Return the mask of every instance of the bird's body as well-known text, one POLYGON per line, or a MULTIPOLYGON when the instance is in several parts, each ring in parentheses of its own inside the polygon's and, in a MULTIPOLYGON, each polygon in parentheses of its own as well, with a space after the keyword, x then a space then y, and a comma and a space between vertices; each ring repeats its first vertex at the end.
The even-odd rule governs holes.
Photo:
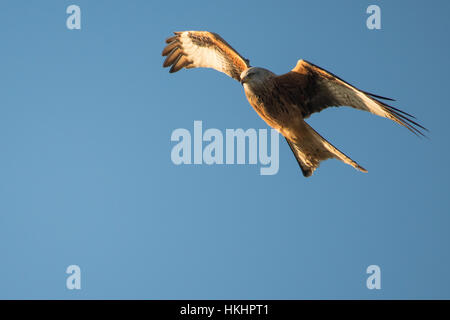
POLYGON ((241 79, 245 79, 247 81, 241 80, 246 96, 250 104, 262 119, 273 128, 279 131, 283 126, 284 122, 283 115, 279 112, 283 110, 283 104, 276 104, 274 100, 279 98, 279 95, 274 94, 275 89, 273 79, 277 76, 267 69, 253 67, 248 69, 241 74, 241 79))
POLYGON ((246 96, 250 104, 258 114, 268 125, 277 130, 283 135, 294 153, 305 176, 310 176, 321 161, 331 158, 337 158, 347 163, 364 172, 364 169, 333 146, 308 125, 303 119, 309 116, 303 109, 305 108, 303 104, 306 100, 304 95, 301 91, 299 86, 291 87, 291 81, 286 81, 288 77, 295 77, 295 75, 285 75, 285 78, 280 78, 270 71, 262 68, 253 67, 244 71, 241 77, 246 96))
POLYGON ((327 107, 344 105, 363 110, 388 118, 404 126, 416 134, 422 134, 418 128, 426 129, 412 120, 412 116, 377 99, 387 99, 359 90, 332 74, 304 60, 299 60, 296 66, 292 71, 279 76, 264 68, 250 67, 249 62, 240 55, 218 35, 210 32, 187 31, 176 32, 175 36, 165 40, 168 44, 162 53, 167 57, 163 67, 172 66, 170 72, 176 72, 182 68, 209 67, 225 73, 237 80, 243 85, 246 96, 250 104, 258 114, 267 124, 281 133, 285 138, 295 156, 305 177, 310 176, 319 165, 321 161, 331 158, 336 158, 350 165, 363 172, 367 171, 332 145, 307 124, 304 120, 315 112, 319 112, 327 107))

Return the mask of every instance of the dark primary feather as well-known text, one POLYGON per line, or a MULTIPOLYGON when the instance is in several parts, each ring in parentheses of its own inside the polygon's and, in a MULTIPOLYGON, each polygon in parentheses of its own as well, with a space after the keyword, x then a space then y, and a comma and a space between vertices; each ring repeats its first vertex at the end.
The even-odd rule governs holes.
POLYGON ((179 40, 179 32, 174 32, 175 35, 166 39, 167 46, 162 50, 162 56, 167 56, 163 64, 163 67, 167 67, 172 66, 168 72, 173 73, 178 71, 184 67, 188 67, 191 62, 183 55, 183 51, 181 46, 181 42, 179 40))

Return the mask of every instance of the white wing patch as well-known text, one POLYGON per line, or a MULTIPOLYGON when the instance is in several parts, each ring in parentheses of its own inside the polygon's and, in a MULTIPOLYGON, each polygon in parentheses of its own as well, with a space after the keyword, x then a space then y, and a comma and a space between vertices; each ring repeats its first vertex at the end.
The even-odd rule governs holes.
POLYGON ((215 49, 210 47, 201 47, 194 44, 192 40, 189 36, 189 31, 184 31, 186 32, 182 32, 180 39, 182 46, 184 52, 188 58, 192 61, 193 67, 199 67, 212 68, 222 72, 224 72, 223 63, 220 58, 215 49))

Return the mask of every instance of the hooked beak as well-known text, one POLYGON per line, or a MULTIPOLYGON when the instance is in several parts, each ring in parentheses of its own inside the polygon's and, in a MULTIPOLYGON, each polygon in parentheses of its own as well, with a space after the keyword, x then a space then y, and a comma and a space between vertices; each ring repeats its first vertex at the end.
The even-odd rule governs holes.
POLYGON ((242 78, 240 81, 241 85, 245 85, 243 84, 246 83, 248 78, 246 77, 242 78))

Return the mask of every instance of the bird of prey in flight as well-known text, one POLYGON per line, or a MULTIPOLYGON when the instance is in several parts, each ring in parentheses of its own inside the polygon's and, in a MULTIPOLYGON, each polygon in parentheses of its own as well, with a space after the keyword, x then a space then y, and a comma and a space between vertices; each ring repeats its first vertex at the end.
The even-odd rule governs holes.
POLYGON ((360 90, 329 72, 305 60, 299 60, 294 68, 286 74, 277 75, 267 69, 256 67, 251 67, 248 60, 244 58, 221 37, 217 34, 203 31, 174 32, 174 35, 166 40, 166 45, 161 54, 166 57, 162 67, 170 67, 170 73, 176 72, 183 68, 211 68, 224 73, 238 81, 243 85, 246 96, 250 104, 264 121, 283 135, 295 156, 304 176, 311 176, 322 160, 333 158, 340 160, 363 172, 367 172, 364 168, 340 151, 308 125, 304 120, 312 114, 332 106, 348 106, 390 119, 405 127, 417 135, 424 135, 421 130, 427 129, 415 122, 412 115, 391 106, 379 100, 393 100, 360 90))

